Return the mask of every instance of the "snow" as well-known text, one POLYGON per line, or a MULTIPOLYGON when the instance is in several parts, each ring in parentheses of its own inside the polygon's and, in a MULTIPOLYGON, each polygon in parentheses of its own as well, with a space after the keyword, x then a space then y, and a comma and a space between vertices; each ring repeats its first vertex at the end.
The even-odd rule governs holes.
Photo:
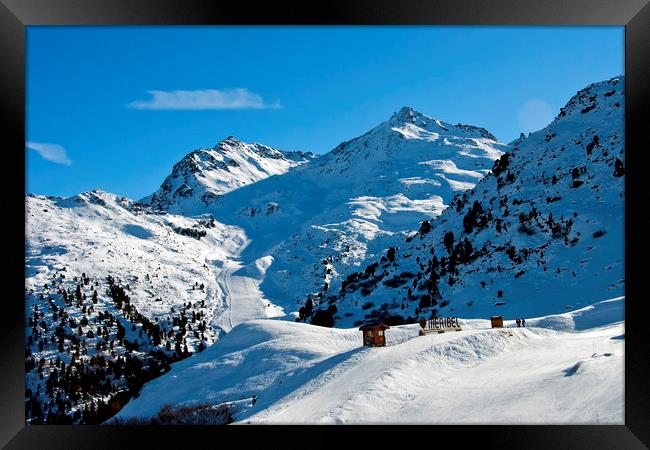
MULTIPOLYGON (((231 136, 211 148, 192 151, 178 162, 157 192, 136 202, 96 190, 65 199, 28 196, 28 247, 27 274, 51 271, 54 261, 81 272, 109 274, 125 278, 125 268, 129 266, 138 310, 153 318, 164 314, 173 306, 192 300, 186 289, 197 281, 205 285, 205 298, 213 313, 212 325, 220 333, 245 320, 295 313, 308 294, 337 281, 339 276, 366 259, 380 254, 423 221, 441 215, 456 189, 471 189, 507 147, 479 127, 445 124, 405 107, 387 121, 318 158, 307 152, 285 152, 257 143, 245 143, 231 136), (207 235, 198 239, 178 233, 190 230, 206 231, 207 235), (53 233, 48 215, 34 213, 43 207, 49 210, 57 233, 53 233), (146 272, 157 278, 162 283, 141 283, 146 272), (213 229, 201 224, 213 221, 213 229), (45 269, 44 260, 53 262, 45 269)), ((28 280, 28 285, 39 284, 40 278, 28 280)))
POLYGON ((469 182, 464 182, 451 179, 447 178, 444 174, 439 174, 437 175, 450 185, 449 186, 452 191, 464 191, 472 189, 476 184, 469 182))
POLYGON ((612 299, 603 301, 597 303, 568 313, 557 315, 552 315, 540 318, 528 319, 526 322, 529 326, 542 327, 565 331, 580 331, 624 320, 624 309, 621 305, 625 297, 617 297, 612 299))
POLYGON ((223 299, 218 287, 216 274, 221 270, 215 261, 225 261, 233 257, 233 252, 245 242, 245 237, 241 230, 216 223, 212 229, 201 225, 201 218, 190 218, 168 214, 145 214, 133 205, 132 201, 97 190, 64 200, 35 196, 26 196, 27 222, 26 261, 26 288, 38 290, 52 279, 53 274, 66 268, 67 278, 80 277, 82 273, 102 279, 110 275, 130 286, 132 299, 138 311, 151 319, 167 317, 172 307, 177 309, 184 303, 205 300, 211 311, 222 303, 223 299), (198 239, 175 232, 176 227, 206 231, 206 236, 198 239), (191 289, 195 283, 205 285, 205 291, 191 289))
POLYGON ((528 319, 526 328, 517 328, 509 321, 504 329, 490 329, 488 320, 462 320, 463 331, 417 336, 418 324, 394 327, 386 331, 387 347, 371 348, 361 346, 361 333, 356 329, 333 329, 286 321, 258 320, 242 323, 214 345, 195 357, 174 364, 169 373, 147 384, 138 399, 133 399, 117 417, 152 416, 166 403, 189 405, 207 401, 214 403, 238 402, 237 423, 349 423, 556 424, 623 424, 623 376, 624 346, 622 317, 623 299, 617 298, 563 315, 566 319, 584 318, 580 331, 562 331, 536 325, 557 322, 557 318, 528 319), (241 401, 257 397, 256 404, 241 401))
MULTIPOLYGON (((440 213, 431 215, 431 231, 424 234, 394 234, 381 242, 397 248, 395 262, 381 261, 386 252, 366 251, 363 263, 346 271, 339 269, 340 277, 331 283, 328 290, 320 289, 322 310, 333 304, 337 307, 335 326, 347 327, 364 320, 391 315, 405 318, 428 317, 432 314, 470 316, 545 316, 583 308, 595 300, 623 294, 624 286, 624 187, 625 177, 616 174, 615 164, 624 162, 624 85, 621 77, 588 86, 571 99, 553 122, 543 129, 511 144, 508 161, 499 173, 492 173, 479 179, 481 172, 439 158, 423 160, 418 164, 438 170, 436 177, 458 192, 450 201, 448 196, 440 213), (454 247, 467 241, 472 249, 467 260, 460 261, 458 255, 453 269, 448 263, 450 252, 442 242, 447 232, 452 232, 454 247), (437 304, 422 307, 420 300, 424 294, 430 295, 426 283, 432 272, 435 257, 437 261, 437 304), (362 274, 373 263, 379 264, 376 275, 367 277, 343 290, 340 282, 354 272, 362 274), (476 203, 482 208, 483 225, 472 222, 470 212, 476 203), (363 310, 359 306, 368 302, 374 303, 373 309, 363 310)), ((472 137, 460 147, 473 152, 481 148, 486 138, 472 137)), ((383 211, 375 205, 375 215, 373 219, 384 219, 383 211)))
MULTIPOLYGON (((319 157, 307 152, 287 152, 229 137, 212 148, 195 150, 179 161, 157 191, 138 202, 96 189, 67 198, 27 195, 25 288, 55 294, 46 284, 65 269, 67 280, 86 272, 95 281, 110 275, 126 286, 138 312, 152 319, 166 320, 187 303, 205 302, 208 350, 173 365, 173 371, 147 384, 138 399, 130 402, 121 414, 154 415, 163 403, 236 402, 238 422, 272 423, 299 422, 347 423, 367 420, 439 423, 548 423, 622 423, 623 300, 624 280, 623 226, 624 176, 615 173, 624 160, 623 112, 624 82, 620 77, 586 87, 572 98, 548 127, 506 145, 481 127, 443 122, 406 107, 376 127, 319 157), (418 325, 392 327, 387 333, 388 348, 362 349, 357 323, 388 314, 412 319, 434 315, 461 316, 462 332, 417 338, 418 325), (452 230, 455 244, 465 239, 472 245, 472 258, 440 275, 440 296, 437 306, 420 306, 421 286, 431 272, 431 260, 450 256, 442 240, 452 230), (309 296, 317 309, 336 305, 335 330, 293 322, 309 296), (369 291, 355 284, 342 290, 343 279, 377 261, 377 280, 369 291), (493 216, 484 226, 467 230, 465 220, 475 201, 493 216), (508 329, 500 331, 488 329, 490 315, 504 315, 508 329), (505 151, 510 161, 500 174, 490 172, 505 151), (527 316, 527 329, 515 328, 512 318, 527 316), (395 261, 381 261, 389 247, 397 248, 395 261), (417 232, 424 220, 430 221, 430 232, 417 232), (254 395, 260 397, 254 407, 246 402, 254 395), (444 409, 430 407, 444 397, 444 409)), ((198 340, 188 337, 189 351, 197 351, 198 340)), ((29 294, 27 314, 38 296, 29 294)), ((99 306, 108 304, 101 292, 99 306)))
POLYGON ((434 217, 440 215, 446 206, 442 197, 432 194, 429 198, 418 200, 412 200, 402 194, 382 198, 369 196, 364 196, 351 199, 348 204, 357 208, 352 210, 351 214, 361 218, 383 223, 390 219, 392 214, 400 213, 400 219, 405 224, 417 223, 417 219, 412 218, 413 214, 403 214, 413 212, 434 217))
POLYGON ((230 262, 226 263, 218 274, 216 280, 221 292, 223 303, 216 311, 213 325, 219 329, 227 332, 237 325, 251 319, 270 317, 280 317, 285 315, 283 309, 266 300, 259 288, 260 278, 273 259, 268 257, 257 261, 250 267, 230 262))
POLYGON ((419 139, 429 141, 435 141, 439 139, 440 135, 434 132, 430 132, 426 130, 409 123, 408 123, 401 127, 392 127, 391 130, 399 133, 408 139, 419 139))
POLYGON ((132 224, 124 225, 123 230, 126 233, 138 238, 143 239, 149 239, 154 236, 151 231, 144 227, 139 225, 132 224))
POLYGON ((444 174, 449 174, 460 175, 477 179, 483 178, 484 174, 476 171, 459 169, 453 161, 445 160, 431 160, 422 162, 419 164, 427 165, 440 170, 444 174))
MULTIPOLYGON (((218 201, 202 208, 212 213, 222 223, 238 227, 245 233, 250 243, 237 254, 243 266, 268 255, 274 258, 259 286, 264 297, 288 313, 295 311, 305 300, 306 295, 338 280, 336 274, 348 272, 368 258, 379 255, 423 221, 437 217, 446 209, 449 200, 458 189, 471 189, 508 147, 484 130, 466 125, 456 126, 449 124, 443 129, 432 119, 409 108, 403 108, 400 112, 360 137, 343 143, 328 153, 277 176, 272 176, 221 195, 218 201), (331 257, 331 274, 322 262, 331 257), (438 136, 448 138, 449 144, 444 144, 438 136)), ((193 194, 184 201, 198 201, 193 194)))

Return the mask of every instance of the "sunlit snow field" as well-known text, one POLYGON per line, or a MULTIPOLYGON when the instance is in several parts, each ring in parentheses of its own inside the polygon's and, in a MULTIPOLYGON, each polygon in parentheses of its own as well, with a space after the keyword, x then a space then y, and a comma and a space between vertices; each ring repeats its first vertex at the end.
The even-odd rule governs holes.
POLYGON ((386 331, 387 347, 363 347, 358 329, 331 329, 275 320, 256 320, 239 325, 217 343, 198 356, 175 364, 171 373, 146 385, 139 398, 131 401, 117 416, 123 418, 155 415, 164 403, 199 404, 206 401, 213 403, 231 402, 236 408, 236 423, 442 423, 523 424, 546 423, 623 424, 624 415, 624 351, 623 298, 616 298, 565 314, 527 319, 525 328, 518 328, 513 321, 506 321, 504 329, 491 329, 487 320, 461 320, 462 331, 418 336, 419 325, 397 326, 386 331), (251 400, 254 395, 258 398, 253 406, 251 400))

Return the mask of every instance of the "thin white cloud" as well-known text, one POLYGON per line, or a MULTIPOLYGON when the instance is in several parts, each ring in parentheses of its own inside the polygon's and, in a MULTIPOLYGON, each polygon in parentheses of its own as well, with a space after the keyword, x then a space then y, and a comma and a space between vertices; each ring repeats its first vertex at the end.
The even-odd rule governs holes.
POLYGON ((26 142, 26 147, 35 151, 44 159, 51 162, 64 165, 71 165, 72 161, 70 160, 64 147, 59 144, 31 142, 26 142))
POLYGON ((280 108, 279 101, 269 104, 264 101, 263 97, 245 88, 219 90, 215 89, 201 90, 177 90, 171 91, 151 90, 146 92, 151 95, 152 99, 133 101, 125 106, 133 109, 164 110, 209 110, 232 109, 257 109, 280 108))

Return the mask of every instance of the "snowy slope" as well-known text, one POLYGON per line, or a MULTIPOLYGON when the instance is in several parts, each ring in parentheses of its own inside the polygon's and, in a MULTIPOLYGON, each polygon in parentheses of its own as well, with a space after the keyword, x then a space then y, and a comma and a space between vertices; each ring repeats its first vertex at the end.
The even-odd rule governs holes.
POLYGON ((281 317, 285 315, 284 310, 266 299, 259 286, 267 268, 273 261, 273 257, 267 256, 248 266, 243 266, 236 261, 225 262, 217 276, 217 283, 220 287, 223 294, 223 303, 216 309, 213 324, 218 329, 228 331, 237 325, 252 319, 263 318, 281 317))
POLYGON ((245 236, 239 229, 218 223, 209 214, 192 218, 148 211, 128 199, 94 189, 66 199, 31 195, 26 197, 25 298, 25 380, 26 420, 33 424, 100 423, 115 413, 131 396, 136 395, 142 384, 168 370, 170 363, 201 351, 218 338, 218 334, 231 328, 222 329, 212 320, 228 301, 217 281, 223 262, 229 260, 245 242, 245 236), (85 397, 78 395, 80 381, 85 397))
POLYGON ((359 137, 341 144, 327 154, 278 176, 271 177, 226 193, 206 209, 220 222, 243 229, 251 243, 242 251, 240 262, 244 266, 271 255, 273 261, 259 285, 265 297, 288 312, 297 310, 307 293, 319 290, 340 272, 360 264, 366 258, 380 254, 396 239, 402 239, 404 233, 416 227, 422 220, 434 218, 441 214, 455 193, 473 187, 485 174, 507 147, 482 128, 442 122, 405 107, 385 122, 359 137))
POLYGON ((231 136, 209 149, 199 149, 188 154, 174 166, 172 172, 164 181, 157 192, 141 200, 141 203, 170 212, 188 215, 200 214, 221 195, 270 176, 284 173, 291 168, 307 162, 315 157, 312 153, 299 151, 283 152, 258 143, 245 143, 231 136))
POLYGON ((152 319, 169 315, 170 311, 188 302, 206 301, 212 318, 213 311, 223 303, 223 295, 218 286, 216 277, 222 262, 229 259, 245 241, 245 235, 240 229, 223 225, 208 215, 192 218, 167 214, 154 214, 142 210, 131 200, 98 190, 67 198, 49 198, 42 196, 26 196, 27 217, 26 228, 26 287, 39 291, 58 272, 66 268, 67 278, 80 277, 82 273, 103 279, 110 275, 130 286, 134 304, 141 313, 152 319), (204 290, 192 288, 204 284, 204 290))
POLYGON ((341 274, 343 282, 334 284, 313 301, 315 311, 330 309, 325 315, 334 316, 336 326, 348 326, 370 318, 383 318, 397 323, 435 314, 480 317, 502 314, 507 317, 556 313, 583 306, 596 299, 622 294, 624 289, 623 244, 624 169, 623 108, 624 94, 623 77, 588 86, 571 99, 551 124, 526 138, 515 142, 513 148, 496 162, 490 175, 484 178, 472 189, 456 196, 443 214, 396 244, 396 250, 368 262, 359 271, 341 274))
POLYGON ((386 332, 388 346, 384 348, 361 347, 361 333, 355 329, 333 329, 283 321, 257 320, 240 325, 216 344, 196 357, 174 364, 171 372, 145 386, 139 398, 132 400, 117 417, 152 416, 165 404, 232 403, 236 408, 235 419, 240 423, 563 423, 623 423, 623 298, 616 298, 572 313, 527 320, 536 327, 518 328, 509 320, 504 330, 489 329, 489 322, 478 320, 462 320, 463 331, 417 337, 418 324, 394 327, 386 332))

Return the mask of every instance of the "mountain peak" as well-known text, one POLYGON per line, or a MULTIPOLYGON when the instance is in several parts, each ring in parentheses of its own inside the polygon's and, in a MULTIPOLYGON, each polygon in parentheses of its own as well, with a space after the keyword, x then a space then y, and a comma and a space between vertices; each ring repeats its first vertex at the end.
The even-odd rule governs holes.
POLYGON ((408 122, 413 122, 417 119, 425 116, 421 113, 411 107, 407 106, 403 106, 400 110, 392 115, 390 119, 391 121, 408 122))
POLYGON ((302 152, 284 152, 259 143, 246 143, 231 135, 216 144, 213 148, 200 148, 189 153, 173 166, 172 172, 164 181, 159 190, 144 200, 145 203, 159 209, 185 214, 202 213, 221 195, 271 176, 281 174, 296 166, 306 163, 315 156, 302 152))
POLYGON ((229 135, 229 136, 222 140, 217 143, 214 147, 215 149, 218 148, 224 144, 233 145, 243 144, 245 143, 233 135, 229 135))

